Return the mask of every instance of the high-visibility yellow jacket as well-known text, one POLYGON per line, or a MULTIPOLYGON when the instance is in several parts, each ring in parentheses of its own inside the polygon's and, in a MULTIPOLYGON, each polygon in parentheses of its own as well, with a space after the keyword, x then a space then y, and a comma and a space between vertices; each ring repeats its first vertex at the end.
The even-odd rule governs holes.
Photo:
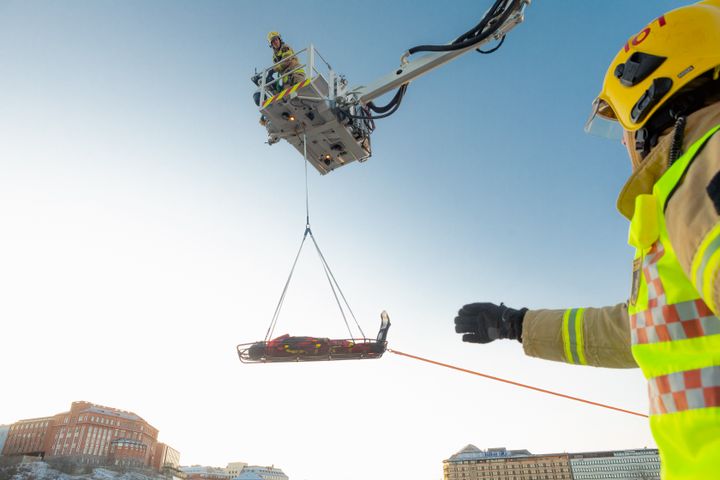
POLYGON ((639 365, 648 380, 650 399, 650 424, 661 454, 663 479, 720 478, 720 319, 717 315, 720 302, 720 134, 720 103, 696 112, 688 118, 683 145, 684 154, 669 168, 668 159, 672 134, 665 135, 628 180, 618 200, 618 209, 631 221, 630 242, 637 249, 628 303, 604 308, 527 311, 523 327, 523 346, 528 355, 576 364, 626 368, 639 365))
MULTIPOLYGON (((295 57, 295 53, 291 47, 287 44, 283 43, 278 50, 274 50, 273 57, 274 70, 282 75, 289 73, 300 66, 299 60, 295 57)), ((293 73, 297 73, 304 74, 304 70, 300 69, 293 73)))

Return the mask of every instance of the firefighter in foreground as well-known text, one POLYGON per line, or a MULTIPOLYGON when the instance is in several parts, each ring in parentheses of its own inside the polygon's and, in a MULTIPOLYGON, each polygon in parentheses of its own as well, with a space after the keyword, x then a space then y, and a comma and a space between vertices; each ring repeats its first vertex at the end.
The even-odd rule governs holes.
POLYGON ((465 304, 455 319, 455 328, 465 342, 484 343, 503 338, 520 340, 527 355, 574 364, 619 368, 640 367, 648 381, 651 429, 660 451, 663 480, 719 478, 720 466, 720 279, 720 116, 720 0, 707 0, 669 12, 653 21, 623 46, 609 67, 586 130, 592 130, 605 120, 621 127, 634 171, 619 195, 618 209, 630 222, 629 243, 636 249, 630 298, 626 303, 604 308, 572 308, 565 310, 519 310, 490 303, 465 304))

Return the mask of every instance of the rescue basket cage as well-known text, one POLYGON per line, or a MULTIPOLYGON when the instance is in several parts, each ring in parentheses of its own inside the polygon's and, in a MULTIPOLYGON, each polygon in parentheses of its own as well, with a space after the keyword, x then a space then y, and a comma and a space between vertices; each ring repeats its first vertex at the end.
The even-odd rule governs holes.
POLYGON ((339 360, 370 359, 381 358, 387 348, 387 335, 390 324, 389 316, 383 311, 381 315, 381 325, 376 339, 364 338, 334 339, 316 337, 283 335, 274 339, 237 345, 237 351, 240 361, 244 363, 270 363, 339 360))
POLYGON ((306 138, 307 160, 323 175, 339 167, 354 161, 363 162, 371 156, 370 136, 375 127, 373 121, 367 117, 367 107, 359 105, 338 105, 338 101, 348 94, 348 82, 344 76, 336 74, 329 64, 312 44, 256 74, 251 79, 257 87, 254 96, 268 133, 267 144, 271 145, 285 139, 303 155, 305 150, 304 139, 306 138), (295 63, 292 59, 297 59, 296 66, 280 73, 276 71, 276 67, 295 63))

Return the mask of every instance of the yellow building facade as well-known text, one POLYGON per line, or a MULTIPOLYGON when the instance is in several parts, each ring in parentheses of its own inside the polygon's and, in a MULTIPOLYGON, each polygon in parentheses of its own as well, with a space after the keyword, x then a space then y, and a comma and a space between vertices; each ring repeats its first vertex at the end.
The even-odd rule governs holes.
POLYGON ((535 455, 526 450, 508 450, 504 448, 493 448, 486 450, 481 450, 473 445, 469 445, 447 459, 443 461, 444 480, 568 480, 572 478, 568 453, 535 455))

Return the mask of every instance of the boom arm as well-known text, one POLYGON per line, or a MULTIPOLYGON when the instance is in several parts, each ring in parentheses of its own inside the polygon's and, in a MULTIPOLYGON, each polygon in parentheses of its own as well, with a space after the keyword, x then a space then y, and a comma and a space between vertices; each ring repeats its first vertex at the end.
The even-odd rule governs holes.
POLYGON ((375 99, 414 80, 427 73, 451 61, 467 52, 475 49, 489 42, 502 39, 513 28, 523 22, 525 7, 530 4, 530 0, 520 0, 513 11, 509 13, 505 21, 488 37, 464 48, 449 51, 433 52, 413 60, 408 60, 410 53, 406 52, 401 58, 401 65, 394 71, 380 78, 370 85, 357 87, 349 91, 350 98, 345 98, 345 102, 352 104, 358 104, 366 105, 375 99))

